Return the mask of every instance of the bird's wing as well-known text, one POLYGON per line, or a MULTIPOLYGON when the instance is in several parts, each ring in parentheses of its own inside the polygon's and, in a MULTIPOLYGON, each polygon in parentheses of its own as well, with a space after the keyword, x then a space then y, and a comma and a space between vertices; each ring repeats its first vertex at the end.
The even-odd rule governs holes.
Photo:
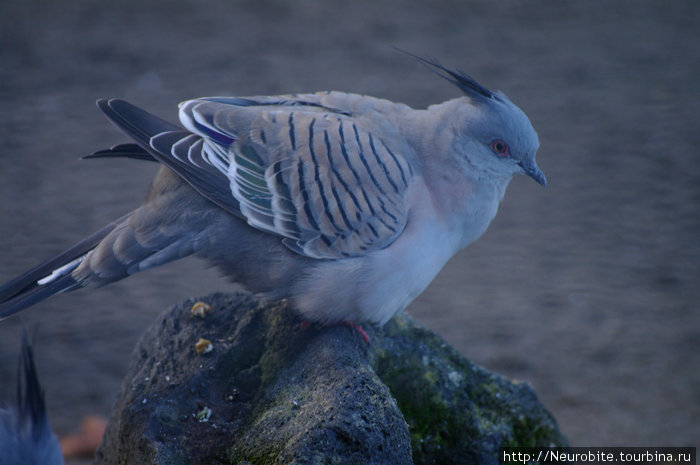
POLYGON ((159 162, 149 152, 143 149, 140 145, 133 143, 128 143, 124 144, 119 144, 107 149, 100 150, 84 156, 81 158, 83 159, 112 158, 128 158, 146 161, 159 162))
POLYGON ((233 214, 243 218, 253 227, 282 237, 285 245, 296 252, 314 258, 335 258, 359 256, 387 246, 402 232, 407 222, 408 208, 405 194, 414 176, 406 144, 373 134, 360 119, 345 111, 325 107, 311 98, 215 98, 191 100, 180 105, 180 120, 189 131, 168 129, 157 133, 158 119, 152 124, 143 111, 120 100, 103 101, 99 104, 113 120, 158 159, 176 172, 204 196, 233 214))

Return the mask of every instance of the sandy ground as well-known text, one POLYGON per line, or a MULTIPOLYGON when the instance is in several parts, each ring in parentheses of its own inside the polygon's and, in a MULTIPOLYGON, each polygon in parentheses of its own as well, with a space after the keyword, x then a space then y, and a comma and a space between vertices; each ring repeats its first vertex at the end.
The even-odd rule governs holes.
MULTIPOLYGON (((538 161, 550 180, 546 190, 525 177, 513 180, 497 217, 483 238, 455 257, 407 312, 442 335, 468 357, 491 370, 532 384, 574 445, 697 445, 700 434, 700 189, 698 116, 700 112, 700 3, 693 1, 574 1, 438 2, 361 0, 352 2, 214 1, 210 2, 129 0, 111 8, 98 1, 3 0, 0 13, 0 281, 7 280, 137 206, 155 170, 153 165, 128 161, 79 161, 79 156, 126 140, 93 107, 97 97, 122 97, 172 120, 176 118, 176 102, 197 96, 270 94, 334 89, 371 94, 421 107, 457 96, 458 91, 391 46, 439 58, 444 64, 464 69, 488 87, 501 89, 529 115, 542 140, 538 161)), ((0 324, 0 399, 11 396, 22 323, 37 330, 36 354, 54 426, 60 434, 73 430, 85 414, 108 413, 137 338, 158 312, 184 298, 232 288, 199 261, 188 259, 105 288, 57 297, 0 324)))

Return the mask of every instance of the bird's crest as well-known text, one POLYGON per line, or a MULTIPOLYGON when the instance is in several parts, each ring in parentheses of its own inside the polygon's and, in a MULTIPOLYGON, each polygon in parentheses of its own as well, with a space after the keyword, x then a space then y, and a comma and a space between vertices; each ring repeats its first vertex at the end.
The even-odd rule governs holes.
POLYGON ((456 86, 468 96, 482 100, 487 99, 502 100, 500 96, 480 84, 462 70, 452 70, 444 66, 436 59, 432 57, 422 57, 406 51, 397 48, 397 50, 407 54, 418 60, 432 72, 456 86))

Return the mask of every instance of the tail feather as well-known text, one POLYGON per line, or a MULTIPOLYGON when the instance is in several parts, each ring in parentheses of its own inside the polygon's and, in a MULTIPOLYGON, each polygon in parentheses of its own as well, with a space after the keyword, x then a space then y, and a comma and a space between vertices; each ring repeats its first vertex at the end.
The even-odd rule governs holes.
MULTIPOLYGON (((179 221, 168 208, 154 202, 141 207, 98 231, 57 256, 40 264, 0 287, 0 321, 55 294, 70 291, 88 285, 103 285, 123 278, 133 273, 157 266, 193 253, 197 237, 206 223, 179 221), (135 224, 128 224, 124 222, 131 214, 135 224)), ((195 188, 210 185, 196 180, 209 173, 195 170, 191 173, 179 165, 180 160, 170 154, 170 147, 163 153, 151 145, 151 139, 159 135, 176 133, 188 138, 191 134, 180 127, 151 114, 126 102, 115 100, 98 100, 98 106, 114 124, 134 139, 136 143, 121 144, 89 155, 85 158, 100 158, 123 157, 160 162, 174 171, 195 188)), ((203 193, 204 197, 223 206, 234 214, 238 212, 236 200, 229 196, 222 200, 218 192, 227 192, 228 179, 216 171, 219 175, 213 187, 203 193)), ((161 181, 160 188, 168 190, 167 197, 174 206, 182 199, 187 200, 190 190, 178 190, 181 183, 179 179, 171 185, 166 181, 161 181)))
POLYGON ((0 320, 8 317, 55 294, 72 290, 82 286, 70 275, 72 271, 77 268, 84 257, 121 222, 128 216, 125 216, 106 226, 62 253, 36 266, 0 287, 0 320))
POLYGON ((36 304, 56 294, 76 289, 82 287, 71 275, 65 275, 45 285, 36 285, 20 294, 5 301, 0 304, 0 320, 4 319, 26 308, 36 304))

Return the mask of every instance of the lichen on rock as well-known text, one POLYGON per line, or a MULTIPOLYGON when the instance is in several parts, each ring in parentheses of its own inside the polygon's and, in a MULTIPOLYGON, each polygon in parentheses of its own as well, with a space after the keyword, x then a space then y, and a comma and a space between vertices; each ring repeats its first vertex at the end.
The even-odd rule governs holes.
POLYGON ((182 303, 163 313, 142 336, 114 408, 105 438, 96 458, 96 464, 316 464, 496 463, 498 446, 565 444, 553 418, 540 404, 528 384, 510 382, 470 363, 441 339, 405 315, 399 315, 382 328, 367 328, 372 338, 369 346, 352 328, 341 326, 301 328, 300 321, 285 302, 266 302, 247 294, 216 294, 182 303), (212 351, 203 357, 192 348, 201 337, 212 342, 212 351), (192 315, 192 304, 201 301, 211 307, 204 317, 192 315))
POLYGON ((567 444, 554 419, 539 402, 532 388, 526 383, 513 382, 490 372, 470 362, 436 334, 422 327, 406 314, 400 314, 382 328, 372 331, 373 345, 370 354, 370 362, 381 379, 389 387, 409 425, 414 464, 451 463, 497 463, 498 448, 506 446, 557 446, 567 444))

